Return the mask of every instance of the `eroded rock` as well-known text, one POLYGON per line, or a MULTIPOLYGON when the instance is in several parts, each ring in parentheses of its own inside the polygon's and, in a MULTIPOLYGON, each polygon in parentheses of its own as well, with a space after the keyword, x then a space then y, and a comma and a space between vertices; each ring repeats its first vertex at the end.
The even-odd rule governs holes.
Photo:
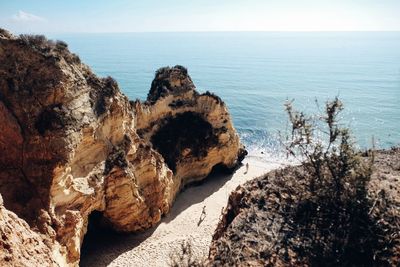
POLYGON ((0 266, 56 266, 57 264, 55 259, 58 255, 53 255, 52 252, 44 242, 43 238, 39 234, 32 230, 26 222, 18 217, 15 213, 11 212, 4 208, 2 197, 0 196, 0 266))
POLYGON ((157 72, 146 102, 130 102, 120 91, 117 83, 111 78, 99 78, 73 54, 69 52, 65 43, 47 41, 43 36, 14 36, 1 29, 0 39, 0 193, 3 194, 5 207, 27 221, 32 229, 41 235, 51 253, 62 255, 63 260, 55 259, 60 265, 78 265, 81 245, 87 228, 90 213, 101 214, 101 222, 119 231, 136 231, 148 228, 156 224, 164 213, 168 212, 177 193, 183 185, 206 177, 217 164, 233 169, 243 158, 245 152, 233 127, 227 108, 221 99, 209 93, 198 94, 184 67, 164 68, 157 72))
POLYGON ((186 70, 180 66, 172 68, 163 68, 157 71, 146 103, 135 102, 136 121, 139 135, 148 142, 152 143, 154 148, 164 157, 166 163, 173 172, 177 182, 181 184, 174 189, 178 189, 185 184, 203 178, 209 174, 214 166, 221 164, 229 169, 235 167, 243 158, 246 153, 239 141, 239 137, 233 127, 227 107, 220 98, 208 92, 201 94, 197 92, 186 70))

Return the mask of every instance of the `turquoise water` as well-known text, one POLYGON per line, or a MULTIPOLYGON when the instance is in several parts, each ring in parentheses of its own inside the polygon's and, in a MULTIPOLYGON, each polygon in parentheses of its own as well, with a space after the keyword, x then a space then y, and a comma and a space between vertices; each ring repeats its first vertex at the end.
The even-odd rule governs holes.
POLYGON ((260 153, 260 150, 270 152, 277 148, 278 130, 284 131, 287 125, 287 119, 283 105, 286 99, 294 99, 295 108, 311 112, 316 110, 315 102, 316 98, 322 106, 326 100, 339 96, 345 104, 345 110, 342 117, 342 123, 351 128, 359 146, 363 148, 370 147, 373 136, 378 148, 387 148, 400 144, 400 32, 366 32, 294 33, 257 32, 259 33, 137 33, 115 34, 74 34, 52 35, 48 37, 63 40, 69 43, 70 50, 74 52, 100 76, 110 75, 117 80, 123 92, 131 98, 145 99, 156 69, 163 66, 180 64, 186 66, 199 91, 209 90, 222 97, 229 107, 235 126, 239 132, 243 141, 253 153, 260 153))

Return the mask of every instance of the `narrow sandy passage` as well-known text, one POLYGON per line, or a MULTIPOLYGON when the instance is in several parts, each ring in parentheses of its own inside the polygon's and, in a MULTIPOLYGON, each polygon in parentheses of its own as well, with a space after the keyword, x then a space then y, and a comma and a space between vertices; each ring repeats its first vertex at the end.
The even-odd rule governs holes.
POLYGON ((221 175, 210 177, 201 185, 190 187, 179 194, 170 213, 164 217, 159 225, 142 233, 118 235, 114 234, 99 235, 86 241, 80 266, 168 266, 170 255, 179 249, 181 242, 189 239, 192 243, 195 255, 201 257, 208 254, 208 248, 222 209, 226 206, 229 193, 239 185, 250 179, 254 178, 283 165, 275 162, 268 163, 249 157, 244 162, 243 166, 232 175, 221 175), (204 220, 198 224, 204 208, 205 214, 204 220), (246 173, 246 163, 250 164, 246 173))

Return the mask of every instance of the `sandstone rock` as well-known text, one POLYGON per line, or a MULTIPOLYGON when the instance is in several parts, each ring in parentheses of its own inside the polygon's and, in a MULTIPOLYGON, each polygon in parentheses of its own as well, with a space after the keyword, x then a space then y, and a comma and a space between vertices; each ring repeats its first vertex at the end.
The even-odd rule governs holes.
POLYGON ((146 103, 135 102, 136 123, 139 135, 147 142, 152 143, 154 148, 163 156, 167 164, 172 171, 177 182, 176 190, 187 183, 204 178, 211 172, 212 168, 219 164, 229 169, 235 167, 237 163, 243 159, 246 153, 239 141, 239 138, 233 127, 227 107, 219 97, 208 92, 199 94, 187 73, 186 69, 180 66, 172 68, 163 68, 158 70, 147 99, 146 103))
MULTIPOLYGON (((119 231, 135 231, 149 228, 158 222, 163 214, 168 212, 177 193, 184 184, 206 177, 215 166, 234 167, 244 158, 245 152, 234 129, 226 107, 220 98, 208 93, 200 95, 196 90, 184 67, 164 68, 157 72, 146 103, 130 102, 120 91, 117 83, 111 78, 99 78, 92 73, 89 67, 81 63, 79 58, 70 52, 64 43, 47 41, 43 36, 24 36, 16 37, 0 29, 0 192, 4 198, 4 205, 29 223, 32 228, 43 236, 43 240, 54 253, 60 253, 69 265, 77 265, 79 261, 80 247, 87 229, 89 215, 94 212, 102 214, 101 222, 119 231)), ((66 264, 59 260, 60 265, 66 264)))
POLYGON ((28 224, 23 220, 18 217, 15 213, 11 212, 4 208, 1 195, 0 196, 0 266, 57 266, 57 264, 53 257, 56 257, 45 243, 39 234, 31 230, 28 224))

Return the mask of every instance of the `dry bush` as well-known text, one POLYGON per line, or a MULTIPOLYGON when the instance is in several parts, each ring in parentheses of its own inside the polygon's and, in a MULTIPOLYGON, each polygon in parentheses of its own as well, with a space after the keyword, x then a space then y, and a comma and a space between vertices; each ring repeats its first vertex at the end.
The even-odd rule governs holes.
POLYGON ((21 34, 19 37, 19 41, 23 44, 28 46, 43 54, 47 57, 54 57, 58 59, 62 56, 67 62, 77 64, 81 64, 81 61, 78 55, 71 53, 68 49, 68 45, 66 42, 59 40, 55 41, 47 39, 44 35, 21 34))
POLYGON ((400 217, 397 184, 390 184, 386 177, 379 174, 381 170, 393 182, 399 181, 390 171, 396 163, 396 151, 359 153, 354 147, 349 130, 339 124, 338 119, 343 106, 339 99, 327 103, 323 114, 311 117, 294 110, 290 102, 286 105, 291 127, 284 144, 288 154, 300 160, 301 164, 272 171, 243 185, 231 194, 228 205, 214 235, 208 262, 210 266, 400 266, 400 217), (376 170, 373 164, 376 156, 376 170))
POLYGON ((57 49, 62 51, 68 48, 68 44, 65 42, 61 40, 57 40, 55 44, 55 45, 57 49))
MULTIPOLYGON (((359 153, 355 149, 348 129, 339 125, 338 116, 344 107, 337 97, 335 100, 326 104, 324 116, 310 117, 300 112, 294 111, 291 102, 286 104, 286 110, 289 116, 291 127, 291 132, 286 139, 285 146, 288 153, 302 161, 302 171, 296 172, 296 179, 306 185, 299 193, 299 200, 296 204, 285 209, 285 222, 288 227, 283 230, 284 234, 283 242, 292 249, 302 261, 312 266, 374 266, 391 265, 391 244, 389 240, 392 230, 382 223, 381 219, 372 215, 371 211, 374 207, 374 203, 368 195, 368 184, 371 177, 373 165, 373 153, 370 153, 368 160, 362 159, 359 153)), ((379 203, 384 206, 385 196, 381 194, 379 203)))
POLYGON ((170 255, 170 261, 169 266, 174 267, 202 267, 207 265, 203 262, 203 261, 196 258, 193 254, 192 244, 191 241, 183 241, 180 245, 180 249, 179 249, 170 255))

